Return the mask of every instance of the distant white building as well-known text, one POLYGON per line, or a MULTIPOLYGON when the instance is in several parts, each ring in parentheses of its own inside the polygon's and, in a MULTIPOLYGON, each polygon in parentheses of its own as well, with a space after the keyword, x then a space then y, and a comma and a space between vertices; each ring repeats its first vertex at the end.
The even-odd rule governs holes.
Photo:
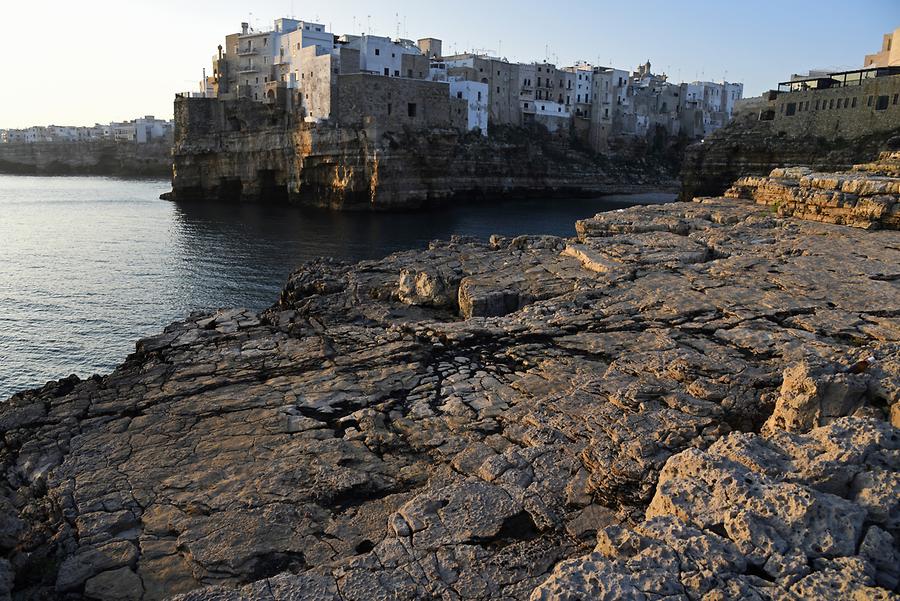
POLYGON ((743 84, 725 82, 696 81, 682 85, 683 98, 682 103, 682 122, 689 126, 686 132, 696 137, 706 137, 716 130, 724 126, 733 116, 736 103, 742 98, 743 84))
POLYGON ((132 121, 108 124, 96 124, 92 126, 61 126, 57 125, 37 126, 21 129, 0 130, 0 143, 24 142, 28 143, 47 142, 78 142, 107 139, 139 142, 140 143, 169 136, 173 130, 173 122, 160 120, 149 116, 132 121))

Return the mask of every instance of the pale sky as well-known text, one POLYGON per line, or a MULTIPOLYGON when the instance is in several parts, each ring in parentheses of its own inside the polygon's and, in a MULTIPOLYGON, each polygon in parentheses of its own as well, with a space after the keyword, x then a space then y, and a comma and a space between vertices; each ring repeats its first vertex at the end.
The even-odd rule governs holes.
POLYGON ((332 0, 320 3, 285 0, 151 0, 0 0, 0 21, 3 25, 3 51, 0 56, 0 129, 52 124, 83 125, 148 115, 171 119, 174 93, 197 89, 204 67, 210 70, 211 58, 226 34, 236 32, 252 13, 253 26, 268 28, 279 15, 320 21, 337 33, 357 33, 371 29, 372 34, 396 36, 399 22, 403 38, 437 37, 444 41, 444 52, 480 49, 518 61, 544 60, 549 44, 549 59, 562 66, 581 60, 628 69, 650 59, 656 72, 665 71, 676 80, 727 80, 745 82, 745 96, 757 95, 793 74, 813 68, 854 68, 862 66, 863 55, 880 50, 882 34, 900 26, 900 0, 700 0, 556 1, 458 0, 453 2, 332 0))

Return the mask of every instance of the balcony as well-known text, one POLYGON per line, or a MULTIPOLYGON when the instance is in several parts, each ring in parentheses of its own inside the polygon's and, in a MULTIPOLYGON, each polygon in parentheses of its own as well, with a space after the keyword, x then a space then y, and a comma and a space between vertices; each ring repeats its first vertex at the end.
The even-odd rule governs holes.
POLYGON ((259 73, 259 68, 253 65, 239 65, 237 71, 242 74, 251 73, 259 73))
POLYGON ((238 56, 247 56, 256 55, 260 52, 258 49, 250 48, 239 48, 237 52, 238 56))

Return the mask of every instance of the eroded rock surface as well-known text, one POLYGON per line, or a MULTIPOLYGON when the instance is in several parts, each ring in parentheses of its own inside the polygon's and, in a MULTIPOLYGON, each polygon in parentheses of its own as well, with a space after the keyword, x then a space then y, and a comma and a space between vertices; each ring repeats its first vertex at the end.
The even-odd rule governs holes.
POLYGON ((779 214, 817 221, 847 225, 869 229, 876 228, 900 229, 900 151, 881 152, 876 161, 855 166, 851 172, 818 172, 806 167, 777 168, 766 177, 742 177, 725 193, 726 197, 742 198, 773 207, 779 214))
POLYGON ((576 238, 457 239, 351 266, 320 260, 293 273, 277 305, 260 315, 238 310, 193 316, 138 344, 135 353, 108 377, 63 381, 14 396, 0 411, 3 481, 0 492, 0 589, 8 582, 19 598, 164 599, 379 599, 680 598, 888 598, 897 587, 898 471, 897 420, 900 383, 900 235, 781 218, 751 203, 719 200, 627 209, 579 222, 576 238))
POLYGON ((900 575, 900 556, 896 543, 900 510, 900 435, 888 423, 872 419, 844 418, 802 436, 779 432, 766 439, 753 434, 731 433, 705 450, 691 448, 671 458, 663 470, 645 521, 632 529, 611 525, 598 534, 598 543, 591 554, 559 564, 552 575, 531 596, 532 601, 544 599, 891 599, 900 575))

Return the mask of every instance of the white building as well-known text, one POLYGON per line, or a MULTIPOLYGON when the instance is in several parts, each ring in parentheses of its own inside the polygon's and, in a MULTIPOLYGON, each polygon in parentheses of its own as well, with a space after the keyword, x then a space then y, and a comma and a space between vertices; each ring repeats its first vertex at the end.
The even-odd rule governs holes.
POLYGON ((303 49, 314 46, 317 54, 330 53, 335 49, 334 35, 326 30, 323 24, 291 19, 278 19, 275 23, 275 31, 278 48, 278 53, 274 60, 276 80, 285 83, 288 88, 295 89, 299 86, 300 77, 303 70, 302 59, 303 49))
POLYGON ((410 40, 392 40, 388 37, 365 35, 361 36, 347 36, 346 47, 358 50, 360 54, 360 71, 380 75, 396 77, 407 76, 403 72, 402 56, 406 54, 422 56, 422 52, 415 43, 410 40))
POLYGON ((489 108, 488 99, 489 91, 488 84, 464 80, 449 81, 450 96, 467 100, 468 104, 468 130, 480 129, 483 136, 488 136, 488 122, 489 108))

